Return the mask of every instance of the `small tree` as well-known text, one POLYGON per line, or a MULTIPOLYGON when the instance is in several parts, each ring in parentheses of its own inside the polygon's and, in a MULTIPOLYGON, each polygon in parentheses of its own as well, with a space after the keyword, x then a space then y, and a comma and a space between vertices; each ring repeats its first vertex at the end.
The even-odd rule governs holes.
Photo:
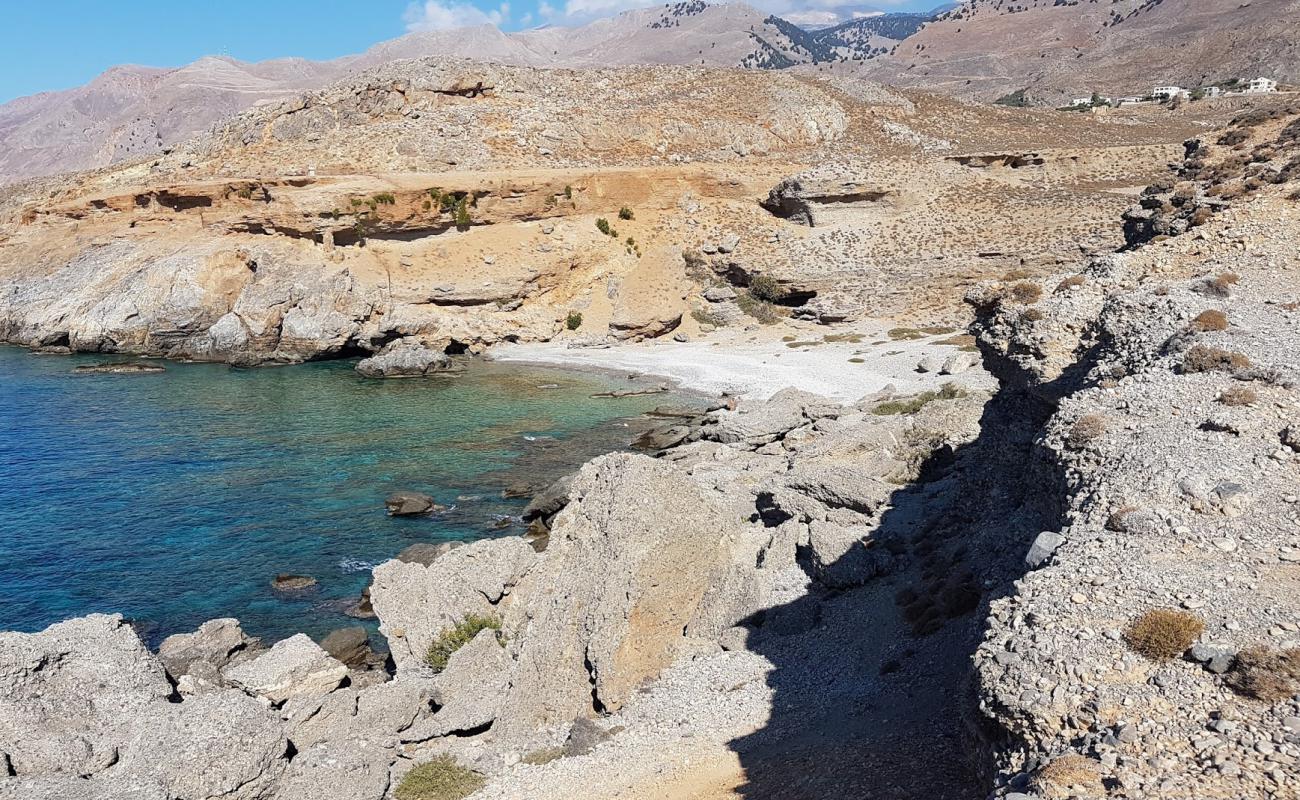
POLYGON ((571 331, 577 330, 582 325, 583 319, 583 315, 577 311, 570 311, 566 318, 566 328, 571 331))
POLYGON ((456 227, 460 229, 465 229, 469 227, 471 223, 467 200, 462 198, 456 202, 454 214, 454 219, 456 227))
POLYGON ((619 219, 626 221, 634 220, 634 213, 628 206, 624 206, 619 209, 618 215, 619 219))

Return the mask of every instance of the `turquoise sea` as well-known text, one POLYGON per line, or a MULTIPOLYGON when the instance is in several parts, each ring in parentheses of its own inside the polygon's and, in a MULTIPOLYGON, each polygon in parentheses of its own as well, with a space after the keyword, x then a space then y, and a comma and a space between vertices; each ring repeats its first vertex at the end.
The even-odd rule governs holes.
POLYGON ((544 368, 476 362, 460 377, 379 381, 360 378, 347 361, 244 370, 209 364, 166 364, 166 373, 129 375, 74 374, 75 365, 112 361, 113 357, 35 355, 18 348, 0 346, 0 630, 33 631, 70 616, 113 610, 133 618, 150 643, 218 616, 237 616, 249 633, 273 640, 301 631, 318 637, 334 628, 357 623, 340 611, 367 585, 370 568, 412 543, 521 533, 514 521, 531 491, 597 454, 626 447, 646 423, 640 415, 658 405, 691 401, 673 394, 596 400, 590 394, 631 385, 627 379, 544 368), (399 488, 428 492, 451 510, 436 516, 400 520, 385 516, 383 498, 399 488), (319 580, 318 588, 296 598, 276 595, 269 583, 277 573, 307 574, 319 580))

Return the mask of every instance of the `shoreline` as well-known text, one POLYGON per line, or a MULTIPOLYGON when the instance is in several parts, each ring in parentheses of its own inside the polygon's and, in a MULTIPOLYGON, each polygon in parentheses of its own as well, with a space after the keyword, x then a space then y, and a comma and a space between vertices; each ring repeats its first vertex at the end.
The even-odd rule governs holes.
POLYGON ((576 340, 560 337, 549 342, 495 345, 483 354, 483 358, 500 363, 549 365, 579 370, 626 375, 631 378, 658 378, 672 383, 677 390, 711 396, 735 396, 741 399, 763 401, 785 388, 796 388, 848 404, 892 385, 898 394, 914 394, 954 382, 966 388, 996 389, 996 381, 976 363, 955 374, 940 374, 940 365, 963 349, 951 342, 953 333, 927 334, 915 339, 891 339, 887 324, 875 321, 854 326, 846 334, 844 326, 806 330, 784 326, 770 330, 739 332, 723 331, 683 342, 663 339, 637 343, 624 342, 592 347, 573 346, 576 340), (919 362, 929 359, 935 367, 924 373, 917 369, 919 362))

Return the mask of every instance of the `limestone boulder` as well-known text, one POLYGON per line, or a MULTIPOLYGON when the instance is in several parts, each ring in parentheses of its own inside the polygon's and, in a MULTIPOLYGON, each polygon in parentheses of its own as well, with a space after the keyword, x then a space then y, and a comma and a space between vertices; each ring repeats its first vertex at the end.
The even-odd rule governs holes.
POLYGON ((19 776, 59 773, 90 776, 112 765, 134 734, 150 706, 165 701, 172 691, 161 666, 120 615, 93 615, 58 623, 39 633, 0 633, 0 753, 7 753, 10 771, 19 776))
POLYGON ((194 662, 203 661, 219 669, 227 665, 233 654, 245 648, 253 641, 243 633, 238 620, 231 618, 221 618, 205 622, 194 632, 173 635, 164 640, 160 646, 158 656, 164 667, 174 680, 187 674, 194 662))
POLYGON ((429 565, 391 560, 375 568, 371 594, 372 605, 381 622, 381 630, 388 639, 391 653, 399 671, 420 670, 424 654, 439 633, 471 613, 484 614, 496 613, 496 606, 507 596, 534 564, 539 555, 522 538, 508 537, 476 542, 450 550, 429 565))
POLYGON ((165 785, 169 798, 221 798, 225 800, 260 800, 268 795, 285 769, 288 744, 278 717, 263 703, 234 689, 192 697, 181 703, 156 704, 146 719, 141 719, 135 738, 124 747, 116 770, 146 782, 157 782, 165 785))
POLYGON ((432 700, 437 709, 433 716, 413 726, 401 735, 404 741, 419 741, 452 733, 462 733, 479 729, 494 721, 509 685, 513 662, 494 630, 488 629, 479 632, 473 639, 451 655, 444 670, 436 676, 433 685, 432 700))
POLYGON ((732 524, 688 477, 664 462, 640 455, 616 454, 595 459, 580 469, 570 493, 570 503, 556 516, 547 551, 517 590, 524 601, 514 606, 505 626, 516 662, 510 688, 502 703, 511 712, 493 724, 493 732, 507 740, 534 743, 548 735, 556 745, 574 718, 590 714, 594 700, 607 710, 618 710, 642 684, 655 677, 687 648, 687 637, 732 560, 732 524))
POLYGON ((398 758, 394 750, 382 743, 366 738, 356 738, 317 744, 297 753, 280 784, 279 791, 273 796, 278 800, 383 800, 389 787, 391 765, 398 758))
POLYGON ((268 651, 246 662, 228 668, 221 673, 227 681, 251 694, 265 698, 273 703, 280 703, 294 696, 326 693, 336 688, 347 674, 347 667, 331 656, 304 634, 297 634, 276 644, 268 651))
POLYGON ((452 359, 441 350, 434 349, 415 339, 404 338, 388 344, 377 354, 361 360, 355 367, 356 371, 365 377, 382 378, 419 377, 434 373, 449 370, 452 366, 452 359))

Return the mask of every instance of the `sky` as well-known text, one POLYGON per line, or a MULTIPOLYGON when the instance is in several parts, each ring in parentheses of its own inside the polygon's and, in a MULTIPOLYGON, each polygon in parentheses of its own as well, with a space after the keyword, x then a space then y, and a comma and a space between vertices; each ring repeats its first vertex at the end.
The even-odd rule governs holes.
MULTIPOLYGON (((45 0, 2 0, 4 24, 0 26, 0 102, 42 91, 64 89, 85 83, 111 66, 127 63, 169 67, 183 65, 205 55, 227 55, 247 62, 289 56, 321 60, 360 52, 377 42, 415 30, 493 23, 505 30, 518 30, 544 24, 577 25, 631 8, 658 4, 650 0, 344 0, 45 0)), ((929 11, 941 0, 749 0, 752 5, 802 24, 829 20, 831 14, 846 18, 869 7, 892 11, 929 11)))

